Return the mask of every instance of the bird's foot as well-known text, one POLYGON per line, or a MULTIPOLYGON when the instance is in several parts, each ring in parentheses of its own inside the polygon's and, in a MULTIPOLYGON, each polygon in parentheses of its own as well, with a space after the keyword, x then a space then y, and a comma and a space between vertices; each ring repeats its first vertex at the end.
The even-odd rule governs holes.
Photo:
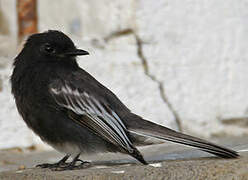
POLYGON ((73 159, 73 161, 69 163, 66 163, 66 161, 69 157, 69 155, 67 155, 62 159, 58 162, 53 164, 48 164, 48 163, 37 165, 36 167, 44 168, 48 168, 54 171, 58 171, 71 170, 82 169, 87 168, 91 166, 91 163, 86 161, 81 160, 79 159, 80 153, 73 159), (77 162, 79 162, 81 163, 77 165, 77 162))
POLYGON ((43 168, 55 168, 67 166, 67 164, 70 164, 68 163, 64 163, 66 162, 62 163, 61 163, 57 162, 59 163, 52 163, 54 164, 47 163, 36 165, 36 167, 43 168))
POLYGON ((68 163, 64 166, 54 167, 50 169, 54 171, 59 171, 72 170, 76 170, 83 169, 91 167, 91 163, 86 161, 83 161, 79 159, 76 160, 82 162, 78 165, 77 166, 75 162, 68 163))
POLYGON ((36 167, 43 168, 55 168, 69 166, 67 165, 71 163, 66 163, 66 161, 69 157, 69 155, 66 155, 66 156, 62 158, 59 162, 51 164, 47 163, 37 165, 36 167))

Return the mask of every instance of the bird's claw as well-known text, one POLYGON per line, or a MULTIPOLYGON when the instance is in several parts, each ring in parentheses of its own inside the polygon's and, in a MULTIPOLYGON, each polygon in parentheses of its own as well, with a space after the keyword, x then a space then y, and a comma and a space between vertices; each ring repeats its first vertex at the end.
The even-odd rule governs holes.
POLYGON ((64 163, 66 162, 62 163, 57 163, 51 164, 47 163, 36 165, 36 167, 41 168, 56 168, 65 166, 69 164, 70 163, 64 163))
POLYGON ((72 170, 76 170, 88 168, 91 166, 91 163, 86 161, 78 160, 78 161, 82 162, 78 165, 76 165, 72 163, 68 163, 66 166, 54 167, 50 169, 54 171, 59 171, 72 170))
POLYGON ((48 168, 54 171, 58 171, 71 170, 82 169, 89 168, 91 165, 91 163, 86 161, 83 161, 79 159, 75 160, 82 162, 78 165, 77 165, 74 163, 60 163, 48 164, 50 163, 40 164, 35 167, 44 168, 48 168))

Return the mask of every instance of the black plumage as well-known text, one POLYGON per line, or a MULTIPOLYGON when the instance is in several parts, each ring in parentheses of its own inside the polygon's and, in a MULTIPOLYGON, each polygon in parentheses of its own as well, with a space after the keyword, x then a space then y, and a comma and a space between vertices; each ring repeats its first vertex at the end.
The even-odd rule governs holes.
POLYGON ((233 158, 238 156, 237 152, 206 141, 201 139, 180 133, 143 119, 130 111, 118 98, 118 97, 100 83, 88 73, 79 67, 76 61, 76 56, 81 55, 88 55, 87 51, 77 49, 71 39, 61 32, 51 30, 47 32, 31 35, 28 39, 19 55, 15 58, 13 73, 11 77, 12 90, 16 103, 19 112, 28 126, 43 140, 58 150, 67 154, 59 163, 39 165, 42 167, 58 167, 64 169, 72 169, 76 167, 75 163, 79 161, 83 162, 78 166, 82 166, 86 163, 78 159, 80 154, 85 153, 114 152, 119 152, 129 154, 144 164, 148 164, 134 145, 146 145, 154 142, 147 141, 150 137, 162 140, 166 140, 187 145, 196 147, 204 151, 226 158, 233 158), (65 163, 69 156, 75 157, 71 163, 65 163))

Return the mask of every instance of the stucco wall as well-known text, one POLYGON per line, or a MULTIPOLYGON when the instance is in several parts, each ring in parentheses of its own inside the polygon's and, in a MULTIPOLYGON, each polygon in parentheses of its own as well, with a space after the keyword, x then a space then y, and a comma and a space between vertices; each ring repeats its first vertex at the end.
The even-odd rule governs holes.
MULTIPOLYGON (((40 0, 38 4, 39 20, 39 27, 41 31, 49 29, 58 29, 63 31, 73 38, 78 47, 84 48, 90 52, 91 56, 79 58, 80 65, 92 74, 100 81, 116 93, 130 109, 149 120, 189 133, 204 137, 247 134, 248 110, 248 78, 247 73, 248 59, 248 25, 247 21, 248 13, 248 1, 214 0, 203 1, 191 0, 184 1, 172 0, 123 0, 119 1, 109 0, 96 1, 76 0, 69 1, 65 0, 40 0)), ((15 42, 16 36, 15 0, 0 0, 0 6, 1 20, 0 27, 7 31, 0 31, 0 60, 1 64, 0 68, 1 84, 0 101, 2 105, 0 109, 0 148, 5 148, 17 146, 28 146, 34 143, 40 143, 20 119, 16 111, 13 99, 10 93, 10 85, 8 81, 11 71, 11 63, 17 51, 15 42)))

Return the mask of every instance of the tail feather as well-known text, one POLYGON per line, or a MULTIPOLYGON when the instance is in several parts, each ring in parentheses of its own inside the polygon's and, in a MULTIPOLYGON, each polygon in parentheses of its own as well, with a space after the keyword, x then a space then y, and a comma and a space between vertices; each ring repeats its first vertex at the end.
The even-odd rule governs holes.
POLYGON ((134 123, 128 127, 130 133, 133 133, 138 135, 156 138, 182 144, 195 147, 201 149, 201 150, 218 156, 224 158, 235 158, 239 156, 239 154, 235 151, 215 144, 192 136, 177 132, 168 128, 164 127, 143 119, 139 118, 139 120, 135 118, 135 123, 134 123))

